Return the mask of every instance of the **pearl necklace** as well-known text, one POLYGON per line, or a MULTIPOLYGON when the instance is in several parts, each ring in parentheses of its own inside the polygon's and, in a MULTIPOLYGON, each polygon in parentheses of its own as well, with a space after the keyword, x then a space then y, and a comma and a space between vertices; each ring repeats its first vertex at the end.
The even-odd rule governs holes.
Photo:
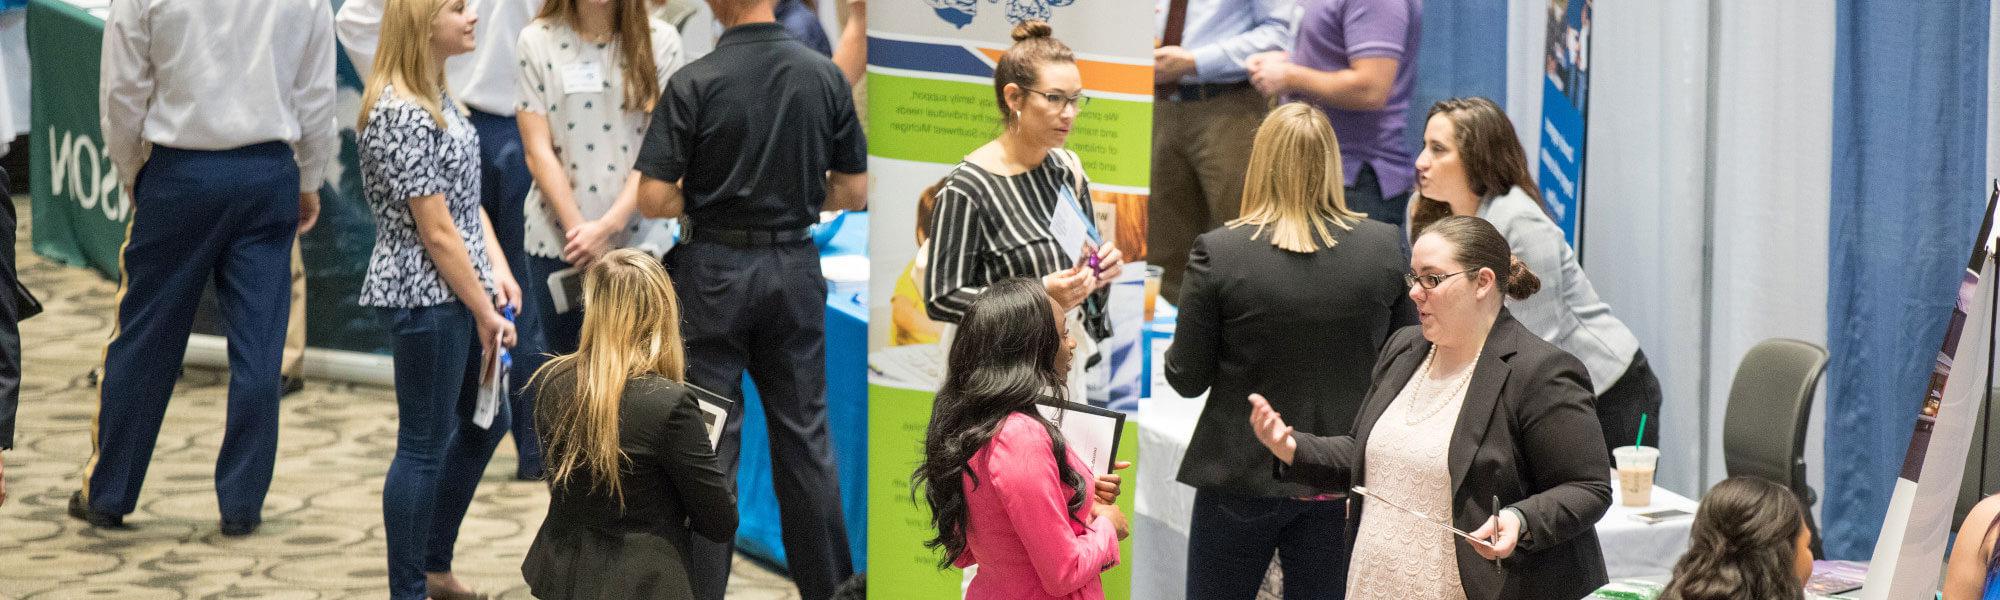
POLYGON ((1436 415, 1465 389, 1481 354, 1476 354, 1473 360, 1453 382, 1448 382, 1450 392, 1441 396, 1436 393, 1445 389, 1441 387, 1426 394, 1426 383, 1430 381, 1430 374, 1435 358, 1437 347, 1433 344, 1425 361, 1423 371, 1418 378, 1410 399, 1411 403, 1404 416, 1405 424, 1413 426, 1428 420, 1436 415))

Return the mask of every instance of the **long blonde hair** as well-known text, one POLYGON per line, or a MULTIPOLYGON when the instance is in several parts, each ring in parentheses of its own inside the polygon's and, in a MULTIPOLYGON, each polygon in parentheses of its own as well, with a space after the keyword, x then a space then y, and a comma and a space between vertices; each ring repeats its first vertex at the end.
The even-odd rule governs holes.
MULTIPOLYGON (((620 56, 621 70, 624 86, 624 100, 620 108, 635 111, 651 111, 662 89, 654 59, 648 8, 645 0, 613 0, 613 41, 620 56)), ((581 22, 577 5, 581 0, 550 0, 543 4, 536 18, 559 22, 580 33, 581 22)))
POLYGON ((357 125, 357 132, 367 128, 372 110, 385 88, 392 86, 397 94, 425 109, 441 128, 447 127, 441 100, 447 87, 446 76, 437 59, 431 38, 435 21, 446 7, 464 0, 387 0, 382 14, 379 43, 372 70, 363 94, 357 125))
POLYGON ((1337 243, 1328 224, 1347 230, 1367 215, 1350 210, 1344 202, 1343 170, 1338 143, 1327 117, 1319 109, 1293 101, 1272 111, 1257 130, 1245 178, 1240 217, 1225 224, 1230 228, 1254 224, 1253 239, 1270 229, 1270 244, 1291 252, 1310 253, 1324 247, 1329 249, 1337 243))
POLYGON ((678 303, 668 274, 655 258, 637 249, 619 249, 609 252, 589 266, 584 281, 585 313, 577 352, 552 358, 531 379, 531 385, 538 385, 537 420, 552 485, 561 486, 582 476, 593 490, 603 488, 623 504, 620 470, 627 458, 620 447, 619 416, 622 394, 629 380, 650 375, 684 382, 685 363, 678 303), (574 388, 554 389, 561 373, 571 374, 574 388))

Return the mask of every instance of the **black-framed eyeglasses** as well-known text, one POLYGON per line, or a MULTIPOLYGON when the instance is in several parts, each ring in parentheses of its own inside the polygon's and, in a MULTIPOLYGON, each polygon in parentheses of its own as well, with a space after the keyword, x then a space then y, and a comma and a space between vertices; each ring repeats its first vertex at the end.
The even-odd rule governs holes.
POLYGON ((1081 94, 1073 96, 1066 96, 1059 93, 1032 89, 1023 87, 1022 90, 1039 95, 1051 104, 1060 107, 1066 104, 1075 106, 1080 111, 1089 105, 1090 98, 1081 94))
POLYGON ((1408 272, 1402 276, 1407 286, 1420 286, 1426 290, 1434 289, 1451 277, 1468 273, 1477 272, 1477 267, 1454 273, 1444 274, 1431 274, 1419 275, 1408 272))

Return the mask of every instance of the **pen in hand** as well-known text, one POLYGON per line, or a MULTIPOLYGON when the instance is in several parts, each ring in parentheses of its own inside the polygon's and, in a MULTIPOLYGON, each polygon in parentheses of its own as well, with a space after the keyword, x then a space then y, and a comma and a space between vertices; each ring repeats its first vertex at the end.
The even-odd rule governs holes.
MULTIPOLYGON (((1493 539, 1487 543, 1490 546, 1497 542, 1499 527, 1498 517, 1500 513, 1500 501, 1497 495, 1492 495, 1492 502, 1493 510, 1492 515, 1495 525, 1493 539)), ((1502 570, 1500 559, 1496 557, 1493 561, 1496 572, 1501 572, 1502 570)))

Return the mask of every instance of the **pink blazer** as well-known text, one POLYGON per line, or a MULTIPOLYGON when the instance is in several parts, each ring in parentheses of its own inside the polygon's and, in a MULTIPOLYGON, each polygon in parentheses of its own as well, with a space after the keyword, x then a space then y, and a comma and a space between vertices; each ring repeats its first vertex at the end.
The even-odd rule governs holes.
MULTIPOLYGON (((1086 504, 1072 519, 1065 508, 1072 491, 1061 483, 1047 430, 1033 418, 1017 412, 1007 417, 994 437, 972 457, 968 470, 977 477, 977 486, 969 476, 963 481, 968 507, 967 551, 957 560, 957 566, 980 565, 966 595, 967 600, 1098 600, 1105 598, 1099 574, 1120 562, 1115 529, 1107 518, 1091 516, 1096 497, 1086 488, 1086 504)), ((1090 469, 1071 452, 1066 460, 1089 481, 1090 469)))

